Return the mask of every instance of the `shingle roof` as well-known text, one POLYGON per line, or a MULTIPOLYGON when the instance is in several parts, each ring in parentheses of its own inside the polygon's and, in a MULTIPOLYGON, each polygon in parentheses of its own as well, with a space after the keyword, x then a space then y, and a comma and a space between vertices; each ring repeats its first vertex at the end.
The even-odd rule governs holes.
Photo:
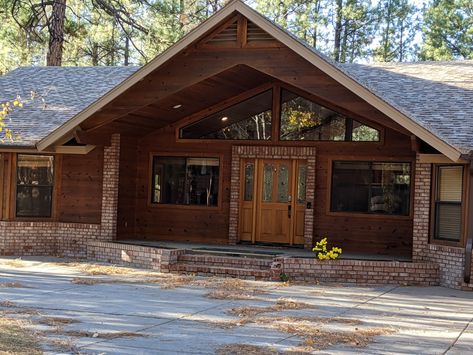
POLYGON ((473 60, 467 61, 435 62, 397 63, 385 63, 365 65, 361 64, 338 64, 339 68, 363 85, 376 95, 448 143, 464 153, 473 152, 473 60))
POLYGON ((24 67, 12 71, 0 78, 0 102, 14 99, 19 95, 25 100, 29 100, 32 91, 36 93, 41 97, 28 103, 21 109, 13 113, 7 122, 8 127, 21 135, 21 139, 14 142, 6 142, 1 145, 30 147, 77 114, 117 85, 139 68, 137 67, 24 67))

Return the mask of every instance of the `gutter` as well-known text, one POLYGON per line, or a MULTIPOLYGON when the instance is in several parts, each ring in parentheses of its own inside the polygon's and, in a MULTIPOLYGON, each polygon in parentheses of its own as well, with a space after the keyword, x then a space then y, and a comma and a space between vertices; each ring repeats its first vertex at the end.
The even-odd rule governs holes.
POLYGON ((473 247, 473 158, 470 157, 469 172, 468 176, 469 178, 469 186, 468 203, 467 226, 467 230, 465 252, 464 277, 464 281, 467 285, 471 283, 471 275, 473 247))

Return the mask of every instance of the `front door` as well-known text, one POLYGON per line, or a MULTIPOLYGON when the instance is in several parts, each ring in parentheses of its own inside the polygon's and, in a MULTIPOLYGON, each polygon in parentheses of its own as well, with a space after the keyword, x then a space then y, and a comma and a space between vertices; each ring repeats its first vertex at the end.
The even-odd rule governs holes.
POLYGON ((304 226, 306 162, 301 160, 263 159, 247 159, 242 162, 242 176, 240 216, 240 240, 249 241, 259 243, 303 244, 304 226))

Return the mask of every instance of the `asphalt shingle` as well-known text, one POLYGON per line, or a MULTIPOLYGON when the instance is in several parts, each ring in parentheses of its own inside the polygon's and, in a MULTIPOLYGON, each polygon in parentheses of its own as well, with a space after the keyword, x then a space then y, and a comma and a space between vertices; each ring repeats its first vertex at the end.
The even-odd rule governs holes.
POLYGON ((19 95, 28 102, 23 108, 10 115, 6 125, 15 132, 21 135, 20 139, 14 142, 4 142, 2 145, 31 147, 94 102, 136 71, 139 67, 23 67, 12 71, 0 78, 0 102, 14 99, 19 95), (37 96, 36 100, 30 101, 31 92, 35 92, 37 96))

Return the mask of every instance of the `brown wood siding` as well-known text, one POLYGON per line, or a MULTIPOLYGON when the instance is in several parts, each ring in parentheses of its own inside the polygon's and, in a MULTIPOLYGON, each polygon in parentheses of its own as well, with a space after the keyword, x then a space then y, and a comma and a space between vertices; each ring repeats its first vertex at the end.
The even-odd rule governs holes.
POLYGON ((62 222, 93 223, 100 223, 101 217, 102 193, 103 169, 103 149, 97 148, 86 155, 62 155, 60 189, 57 210, 58 219, 62 222))
MULTIPOLYGON (((214 243, 227 243, 230 193, 230 179, 231 147, 234 142, 189 143, 176 142, 174 127, 169 127, 140 140, 137 150, 136 203, 135 209, 123 207, 129 202, 122 202, 125 193, 128 201, 132 201, 131 193, 133 189, 132 174, 127 174, 127 180, 120 183, 120 205, 119 222, 119 238, 130 238, 156 240, 190 241, 214 243), (223 155, 223 163, 221 170, 223 177, 223 185, 220 189, 221 197, 221 205, 219 209, 193 208, 164 205, 158 206, 150 204, 150 157, 151 153, 169 153, 187 156, 212 153, 216 156, 223 155), (123 221, 133 224, 131 215, 135 215, 135 234, 123 228, 123 221)), ((359 143, 341 143, 337 142, 311 143, 317 147, 316 196, 314 210, 315 217, 314 240, 325 237, 348 252, 362 252, 410 256, 412 241, 412 217, 365 216, 346 214, 337 215, 329 212, 328 208, 327 193, 329 186, 329 168, 331 160, 344 159, 413 161, 416 155, 411 149, 411 138, 386 128, 384 142, 379 144, 359 143)), ((133 154, 121 151, 123 156, 133 154)), ((135 149, 130 145, 126 149, 135 149)))

